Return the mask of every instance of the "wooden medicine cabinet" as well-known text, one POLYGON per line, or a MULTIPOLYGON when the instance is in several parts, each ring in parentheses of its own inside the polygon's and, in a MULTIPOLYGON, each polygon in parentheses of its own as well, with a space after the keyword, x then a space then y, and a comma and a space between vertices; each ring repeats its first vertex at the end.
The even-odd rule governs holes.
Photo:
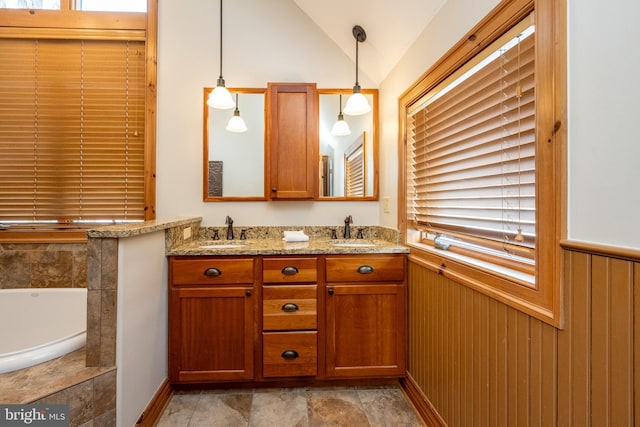
POLYGON ((220 110, 211 108, 205 103, 213 88, 204 88, 203 113, 203 198, 204 202, 227 201, 293 200, 352 201, 378 200, 378 89, 361 89, 373 108, 363 116, 344 116, 352 132, 344 136, 331 135, 331 130, 338 117, 341 93, 343 109, 352 89, 317 89, 314 83, 270 83, 268 88, 229 88, 233 96, 238 95, 238 108, 249 129, 244 133, 235 133, 225 130, 227 123, 234 113, 234 109, 220 110))

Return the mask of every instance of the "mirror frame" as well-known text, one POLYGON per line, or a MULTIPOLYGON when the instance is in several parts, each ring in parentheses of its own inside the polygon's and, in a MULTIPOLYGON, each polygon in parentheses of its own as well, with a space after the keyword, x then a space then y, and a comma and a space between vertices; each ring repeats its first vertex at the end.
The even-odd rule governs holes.
MULTIPOLYGON (((379 197, 379 161, 378 157, 379 153, 378 132, 378 89, 363 89, 360 90, 362 94, 372 95, 373 100, 372 104, 372 118, 373 122, 372 142, 373 169, 371 172, 373 175, 373 190, 372 195, 368 196, 320 196, 315 200, 322 201, 377 201, 379 197)), ((353 93, 353 89, 335 89, 318 89, 318 94, 321 95, 341 94, 347 97, 353 93)))
MULTIPOLYGON (((214 88, 205 87, 203 91, 203 202, 210 202, 235 201, 267 201, 267 183, 266 174, 263 178, 263 196, 209 196, 209 181, 208 177, 209 163, 209 141, 208 122, 209 108, 207 104, 207 99, 214 88)), ((252 94, 261 94, 266 95, 267 88, 227 88, 233 94, 237 93, 252 94)), ((266 149, 267 151, 266 138, 266 132, 263 136, 263 147, 265 170, 266 171, 267 162, 266 149)), ((263 121, 265 119, 263 112, 263 121)))
MULTIPOLYGON (((265 173, 263 180, 263 196, 210 196, 208 175, 209 165, 209 141, 208 122, 209 108, 207 104, 208 95, 215 89, 211 87, 204 87, 203 92, 203 196, 203 202, 251 201, 267 201, 271 200, 268 196, 268 178, 265 173)), ((379 197, 379 137, 378 124, 379 120, 378 113, 378 89, 366 89, 362 88, 361 93, 373 96, 372 109, 373 131, 371 136, 372 140, 373 171, 373 191, 371 196, 318 196, 314 201, 377 201, 379 197)), ((227 88, 231 93, 258 94, 266 95, 267 88, 227 88)), ((341 94, 348 97, 353 92, 350 88, 336 89, 317 89, 319 95, 341 94)), ((263 137, 263 147, 265 168, 267 172, 268 164, 266 131, 263 137)), ((266 130, 266 118, 263 114, 264 125, 266 130)))

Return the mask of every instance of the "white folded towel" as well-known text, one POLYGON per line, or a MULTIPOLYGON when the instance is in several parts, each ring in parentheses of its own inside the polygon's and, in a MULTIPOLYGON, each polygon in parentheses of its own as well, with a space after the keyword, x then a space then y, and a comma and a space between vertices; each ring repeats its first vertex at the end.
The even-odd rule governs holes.
POLYGON ((286 242, 304 242, 309 241, 309 236, 305 235, 303 230, 298 230, 300 231, 285 231, 283 232, 284 236, 282 240, 286 242))

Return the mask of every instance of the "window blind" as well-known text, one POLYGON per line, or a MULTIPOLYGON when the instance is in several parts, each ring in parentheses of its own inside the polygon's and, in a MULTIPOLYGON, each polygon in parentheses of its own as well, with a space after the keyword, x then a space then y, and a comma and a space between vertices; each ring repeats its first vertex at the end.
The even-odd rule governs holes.
POLYGON ((0 223, 55 224, 70 226, 86 223, 140 220, 144 219, 144 143, 145 57, 144 42, 88 40, 51 40, 1 39, 0 47, 0 223))
POLYGON ((407 121, 408 130, 407 193, 408 213, 416 223, 435 233, 441 233, 482 245, 482 241, 506 244, 503 249, 510 245, 533 248, 535 244, 535 103, 534 45, 533 27, 521 23, 489 51, 484 52, 474 63, 424 96, 411 111, 407 121))
POLYGON ((362 143, 359 143, 356 147, 345 153, 345 178, 345 194, 347 197, 360 196, 365 196, 365 170, 364 147, 362 143))

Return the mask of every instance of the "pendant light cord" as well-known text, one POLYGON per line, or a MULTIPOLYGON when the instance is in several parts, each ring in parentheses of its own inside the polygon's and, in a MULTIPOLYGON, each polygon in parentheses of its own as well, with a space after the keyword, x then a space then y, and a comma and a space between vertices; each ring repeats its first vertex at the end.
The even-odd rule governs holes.
POLYGON ((359 42, 357 36, 355 37, 356 39, 356 77, 355 86, 359 86, 358 77, 358 57, 359 59, 358 50, 358 46, 359 42))
POLYGON ((223 0, 220 0, 220 72, 219 76, 221 80, 223 78, 222 73, 222 62, 223 36, 222 23, 223 25, 222 11, 223 13, 223 0))

